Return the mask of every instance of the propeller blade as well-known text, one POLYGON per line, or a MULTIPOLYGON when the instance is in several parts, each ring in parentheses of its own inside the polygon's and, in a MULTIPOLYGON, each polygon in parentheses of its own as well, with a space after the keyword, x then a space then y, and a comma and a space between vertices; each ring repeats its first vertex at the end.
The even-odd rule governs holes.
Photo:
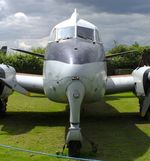
POLYGON ((31 55, 36 56, 40 58, 44 59, 44 55, 42 54, 34 53, 29 51, 18 49, 11 48, 12 50, 21 52, 31 55))
POLYGON ((110 55, 106 55, 106 58, 112 58, 117 56, 121 56, 128 53, 131 53, 138 50, 130 50, 132 51, 128 51, 117 53, 110 55))
POLYGON ((146 66, 150 66, 150 56, 149 52, 150 54, 149 50, 145 49, 144 48, 143 53, 141 59, 140 59, 138 67, 141 67, 145 65, 146 66))
POLYGON ((18 92, 27 96, 30 96, 30 93, 16 82, 17 81, 12 81, 4 78, 0 78, 0 79, 5 85, 14 90, 18 92))

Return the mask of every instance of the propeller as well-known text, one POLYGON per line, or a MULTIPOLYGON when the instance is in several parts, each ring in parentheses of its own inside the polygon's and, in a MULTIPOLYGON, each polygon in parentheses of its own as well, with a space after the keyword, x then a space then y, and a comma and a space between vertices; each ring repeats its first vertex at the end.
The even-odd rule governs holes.
MULTIPOLYGON (((142 58, 140 59, 140 63, 139 61, 138 67, 141 67, 145 65, 148 66, 150 66, 150 50, 146 49, 143 50, 142 58)), ((118 56, 121 56, 125 54, 131 53, 135 51, 138 51, 136 50, 132 50, 128 51, 117 53, 110 55, 106 55, 106 60, 108 57, 108 61, 110 57, 111 58, 118 56)))
POLYGON ((42 54, 40 54, 28 51, 19 49, 11 48, 12 50, 21 52, 31 55, 36 56, 40 58, 44 59, 44 55, 42 54))
POLYGON ((108 58, 112 58, 118 56, 122 56, 126 54, 131 53, 135 51, 138 51, 136 50, 131 50, 129 51, 128 51, 117 53, 110 55, 106 55, 106 60, 108 58))
POLYGON ((1 78, 0 77, 0 81, 2 81, 5 85, 14 90, 18 92, 27 96, 30 96, 30 92, 29 92, 21 86, 18 84, 16 80, 12 81, 11 79, 1 78))
POLYGON ((141 67, 145 65, 148 66, 150 66, 150 52, 146 49, 144 49, 143 52, 142 57, 139 63, 138 67, 141 67))

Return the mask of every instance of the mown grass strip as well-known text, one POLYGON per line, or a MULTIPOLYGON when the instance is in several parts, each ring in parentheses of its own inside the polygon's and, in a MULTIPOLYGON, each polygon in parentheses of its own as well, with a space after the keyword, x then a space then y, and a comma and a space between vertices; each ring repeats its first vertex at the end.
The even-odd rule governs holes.
POLYGON ((23 148, 19 148, 11 146, 6 145, 4 144, 0 144, 0 147, 7 148, 13 150, 25 152, 34 154, 39 155, 45 155, 51 157, 57 158, 68 159, 69 160, 70 159, 74 160, 87 161, 102 161, 100 160, 91 159, 81 158, 71 157, 62 155, 50 154, 43 152, 36 151, 24 149, 23 148))

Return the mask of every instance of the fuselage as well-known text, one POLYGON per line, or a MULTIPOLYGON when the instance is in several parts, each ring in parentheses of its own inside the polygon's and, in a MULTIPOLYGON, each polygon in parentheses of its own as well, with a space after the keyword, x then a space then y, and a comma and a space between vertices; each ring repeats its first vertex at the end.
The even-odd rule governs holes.
POLYGON ((53 29, 51 34, 52 40, 48 43, 46 51, 43 71, 44 81, 44 91, 48 98, 54 101, 59 102, 68 102, 67 98, 66 93, 68 87, 73 81, 77 80, 81 82, 84 86, 85 90, 84 102, 90 102, 97 101, 103 96, 105 92, 106 78, 106 68, 105 55, 103 45, 99 40, 98 30, 95 26, 88 22, 77 18, 74 20, 75 15, 74 15, 66 22, 66 21, 58 25, 53 29), (67 26, 69 21, 71 21, 68 28, 67 26), (66 26, 64 26, 65 22, 66 26))

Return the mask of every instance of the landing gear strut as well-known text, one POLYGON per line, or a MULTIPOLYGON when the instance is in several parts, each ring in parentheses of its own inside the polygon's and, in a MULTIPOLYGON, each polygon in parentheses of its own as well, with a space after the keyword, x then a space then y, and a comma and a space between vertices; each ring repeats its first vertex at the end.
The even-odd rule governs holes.
POLYGON ((4 98, 6 99, 0 99, 0 116, 4 116, 6 112, 6 109, 8 98, 4 98))
POLYGON ((70 127, 67 136, 66 141, 68 149, 69 156, 74 157, 75 157, 79 156, 81 147, 82 145, 82 137, 80 125, 80 116, 81 104, 83 100, 85 92, 84 85, 78 80, 73 80, 73 82, 69 85, 67 89, 67 93, 66 93, 68 98, 70 109, 70 127))

